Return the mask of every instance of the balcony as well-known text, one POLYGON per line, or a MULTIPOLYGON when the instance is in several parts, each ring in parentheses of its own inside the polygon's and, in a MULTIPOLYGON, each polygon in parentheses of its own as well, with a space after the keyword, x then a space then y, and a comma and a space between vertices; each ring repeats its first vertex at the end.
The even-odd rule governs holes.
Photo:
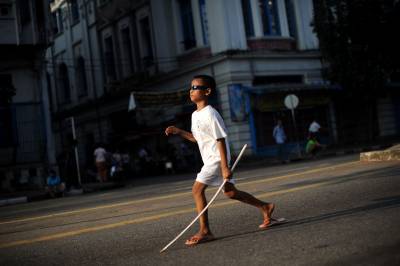
POLYGON ((48 2, 44 0, 40 1, 31 1, 31 5, 22 4, 22 1, 15 1, 8 3, 0 3, 2 10, 0 17, 0 45, 33 45, 46 46, 49 40, 48 38, 49 20, 49 14, 47 6, 48 2))
POLYGON ((98 28, 104 27, 110 23, 119 19, 123 15, 139 8, 145 5, 150 0, 138 0, 134 1, 126 0, 115 0, 111 1, 107 0, 98 0, 98 6, 96 12, 96 16, 98 19, 97 24, 98 28))

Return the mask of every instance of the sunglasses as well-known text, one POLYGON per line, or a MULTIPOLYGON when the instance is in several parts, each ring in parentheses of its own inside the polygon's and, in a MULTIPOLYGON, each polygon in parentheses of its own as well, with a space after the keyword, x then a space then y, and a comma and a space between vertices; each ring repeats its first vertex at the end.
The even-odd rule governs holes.
POLYGON ((194 86, 194 85, 190 87, 190 90, 206 90, 210 87, 206 86, 200 86, 202 85, 194 86))

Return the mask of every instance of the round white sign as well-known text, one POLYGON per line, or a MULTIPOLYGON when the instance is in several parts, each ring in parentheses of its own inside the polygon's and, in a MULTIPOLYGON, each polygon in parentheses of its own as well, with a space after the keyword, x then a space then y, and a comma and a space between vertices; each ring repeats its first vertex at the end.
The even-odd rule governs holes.
POLYGON ((294 109, 298 106, 299 102, 299 100, 297 96, 293 94, 292 94, 285 96, 284 102, 285 106, 289 109, 294 109))

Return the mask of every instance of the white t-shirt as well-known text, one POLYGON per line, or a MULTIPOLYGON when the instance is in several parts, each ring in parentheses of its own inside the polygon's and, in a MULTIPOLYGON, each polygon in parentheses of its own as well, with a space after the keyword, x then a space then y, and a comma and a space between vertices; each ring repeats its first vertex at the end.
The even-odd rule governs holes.
POLYGON ((106 150, 103 148, 100 147, 98 148, 94 151, 94 154, 96 162, 102 162, 106 161, 105 154, 106 156, 106 150))
POLYGON ((222 118, 220 115, 212 106, 209 105, 198 111, 197 110, 192 113, 192 121, 191 130, 193 135, 197 142, 204 165, 214 165, 216 163, 221 161, 220 153, 217 147, 217 139, 225 138, 225 141, 227 153, 227 157, 228 165, 230 162, 230 154, 229 143, 227 137, 227 131, 222 118))
POLYGON ((314 133, 318 132, 321 126, 315 121, 314 121, 310 124, 309 131, 310 132, 314 133))

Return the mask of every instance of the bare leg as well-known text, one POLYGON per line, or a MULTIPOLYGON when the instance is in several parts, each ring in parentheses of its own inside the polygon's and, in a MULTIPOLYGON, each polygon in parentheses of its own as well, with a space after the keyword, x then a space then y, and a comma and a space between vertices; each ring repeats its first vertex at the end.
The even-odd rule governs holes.
MULTIPOLYGON (((195 201, 197 212, 199 213, 206 207, 207 203, 207 201, 205 195, 205 190, 208 186, 204 184, 196 181, 193 186, 192 189, 193 196, 195 201)), ((203 215, 200 216, 199 221, 200 225, 200 229, 197 235, 206 235, 211 234, 211 233, 208 221, 208 211, 205 211, 203 215)))
POLYGON ((231 183, 227 182, 224 187, 224 194, 228 197, 256 207, 259 208, 263 215, 264 219, 264 223, 269 223, 270 219, 271 219, 272 213, 274 210, 275 204, 271 203, 264 202, 256 198, 250 194, 246 192, 235 189, 237 188, 231 183))

